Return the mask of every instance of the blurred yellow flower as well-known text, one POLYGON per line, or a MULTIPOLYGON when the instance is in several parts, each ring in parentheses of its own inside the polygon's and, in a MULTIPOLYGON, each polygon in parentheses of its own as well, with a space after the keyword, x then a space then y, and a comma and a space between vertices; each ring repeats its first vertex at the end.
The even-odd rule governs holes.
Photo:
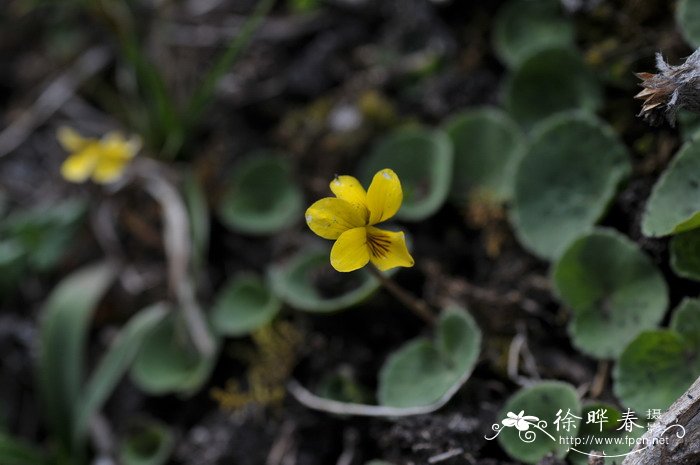
POLYGON ((414 261, 407 249, 403 232, 393 232, 380 229, 373 226, 394 216, 401 206, 403 197, 400 181, 395 172, 390 169, 384 169, 376 173, 368 190, 364 189, 356 178, 349 176, 338 176, 330 184, 330 188, 336 197, 324 198, 316 202, 307 209, 305 216, 307 224, 313 232, 324 238, 336 241, 331 251, 330 259, 332 267, 341 272, 348 272, 359 269, 371 261, 377 268, 383 271, 396 267, 413 267, 414 261))
POLYGON ((117 181, 130 161, 141 148, 140 138, 136 136, 126 139, 120 132, 109 132, 100 139, 84 137, 70 127, 60 127, 57 133, 58 140, 64 149, 70 154, 61 167, 61 174, 67 180, 73 182, 83 182, 90 178, 95 182, 102 184, 107 184, 117 181))

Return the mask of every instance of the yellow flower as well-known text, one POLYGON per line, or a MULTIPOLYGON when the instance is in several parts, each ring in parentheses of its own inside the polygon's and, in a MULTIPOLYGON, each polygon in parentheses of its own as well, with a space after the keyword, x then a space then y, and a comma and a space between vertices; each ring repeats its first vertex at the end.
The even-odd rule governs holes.
POLYGON ((308 208, 305 215, 307 224, 314 233, 326 239, 336 240, 330 255, 331 264, 337 271, 348 272, 356 270, 371 262, 382 271, 396 267, 410 267, 414 265, 414 261, 407 249, 403 232, 393 232, 380 229, 373 226, 394 216, 399 209, 403 198, 401 186, 398 176, 390 169, 384 169, 376 173, 368 190, 364 189, 356 178, 349 176, 338 176, 330 184, 330 188, 336 197, 324 198, 316 202, 308 208))
POLYGON ((68 157, 61 166, 61 174, 67 180, 73 182, 84 182, 89 178, 98 183, 105 184, 113 182, 119 179, 127 165, 140 149, 141 145, 140 139, 135 136, 127 139, 119 132, 109 132, 100 139, 90 138, 85 138, 71 128, 63 127, 58 130, 57 137, 63 148, 70 153, 68 157))

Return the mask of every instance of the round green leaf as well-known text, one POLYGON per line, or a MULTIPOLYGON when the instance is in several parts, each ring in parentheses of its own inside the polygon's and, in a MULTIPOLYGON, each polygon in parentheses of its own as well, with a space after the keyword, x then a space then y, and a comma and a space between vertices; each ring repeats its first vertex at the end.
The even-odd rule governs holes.
POLYGON ((210 324, 216 333, 223 336, 240 336, 245 335, 269 323, 281 309, 281 301, 272 293, 261 279, 252 275, 240 275, 227 282, 219 293, 217 297, 210 316, 210 324))
POLYGON ((556 0, 513 0, 504 4, 499 10, 494 21, 493 45, 496 53, 500 59, 510 67, 516 66, 535 53, 554 44, 561 46, 574 46, 574 30, 572 24, 561 15, 561 4, 556 0))
POLYGON ((700 182, 697 178, 697 174, 700 170, 700 141, 695 140, 685 144, 656 183, 647 204, 642 223, 642 232, 647 236, 655 237, 678 233, 694 229, 700 226, 700 182))
POLYGON ((530 128, 539 121, 553 114, 567 110, 580 109, 593 114, 601 105, 601 88, 595 77, 576 52, 566 49, 552 48, 542 50, 531 56, 520 65, 506 82, 505 93, 505 106, 513 118, 526 128, 530 128))
POLYGON ((177 393, 188 395, 197 391, 207 381, 218 355, 218 349, 209 357, 202 356, 191 343, 185 327, 176 314, 172 314, 167 317, 153 330, 148 338, 142 343, 130 372, 131 379, 140 389, 149 394, 158 395, 177 393))
POLYGON ((630 240, 613 230, 599 229, 584 236, 572 243, 555 265, 553 273, 554 286, 562 301, 572 309, 573 316, 568 329, 574 345, 583 352, 600 359, 613 359, 618 357, 629 343, 642 331, 656 327, 664 316, 668 303, 668 289, 662 275, 647 256, 630 240))
POLYGON ((700 281, 700 228, 694 230, 685 232, 674 236, 670 242, 670 264, 676 275, 686 278, 700 281))
POLYGON ((667 330, 657 330, 642 333, 630 343, 620 357, 613 373, 615 394, 623 404, 637 412, 645 412, 650 409, 666 409, 691 385, 700 374, 700 355, 677 331, 667 330))
POLYGON ((391 355, 380 370, 379 378, 378 399, 380 404, 395 407, 412 407, 428 405, 437 401, 458 383, 470 374, 478 359, 481 341, 481 332, 471 316, 463 309, 451 306, 442 313, 436 329, 436 338, 434 342, 424 338, 418 338, 409 342, 391 355))
POLYGON ((700 4, 695 0, 679 0, 677 7, 677 21, 680 27, 681 32, 685 38, 692 46, 696 47, 700 46, 700 4))
POLYGON ((670 324, 670 328, 676 331, 683 336, 685 340, 694 346, 696 350, 700 351, 700 299, 684 298, 674 311, 670 324))
POLYGON ((577 435, 580 420, 570 416, 572 423, 568 432, 564 428, 568 412, 577 417, 581 417, 581 405, 576 392, 570 385, 556 381, 546 381, 531 387, 521 389, 510 398, 502 409, 498 418, 502 421, 511 417, 509 413, 517 415, 522 411, 524 416, 535 416, 538 420, 531 420, 527 431, 521 431, 514 427, 509 427, 501 423, 494 425, 494 429, 499 428, 498 440, 508 455, 517 460, 530 464, 535 464, 548 454, 552 453, 562 459, 567 453, 569 445, 560 442, 559 438, 573 437, 577 435), (555 423, 558 413, 560 414, 559 432, 555 423))
POLYGON ((620 182, 630 171, 630 165, 625 147, 618 139, 610 127, 592 117, 572 113, 554 117, 542 124, 536 133, 516 172, 512 217, 517 235, 524 246, 537 255, 546 259, 556 259, 570 242, 591 228, 604 213, 620 182))
POLYGON ((235 167, 218 209, 219 216, 224 223, 233 230, 244 233, 265 235, 275 233, 292 225, 301 217, 303 206, 303 198, 300 188, 293 182, 290 165, 284 158, 264 153, 257 153, 250 156, 235 167))
POLYGON ((525 149, 525 138, 518 126, 501 110, 493 108, 483 108, 464 112, 451 119, 445 126, 445 130, 452 141, 454 148, 454 165, 452 182, 451 197, 461 202, 467 199, 470 190, 477 190, 498 201, 508 201, 512 195, 515 169, 525 149))
POLYGON ((269 281, 273 292, 281 299, 296 309, 312 312, 335 312, 357 305, 377 290, 380 284, 368 271, 362 269, 349 273, 339 273, 330 266, 329 252, 328 248, 313 248, 307 250, 303 250, 283 263, 271 267, 269 271, 269 281))
POLYGON ((388 167, 396 172, 402 184, 403 196, 403 203, 396 218, 412 221, 422 220, 434 214, 443 204, 450 189, 453 161, 453 149, 449 138, 441 131, 422 128, 405 128, 396 131, 381 141, 362 165, 361 174, 367 188, 375 173, 388 167))
MULTIPOLYGON (((619 465, 622 459, 622 455, 629 453, 632 447, 625 442, 620 444, 615 441, 624 441, 628 438, 638 438, 645 432, 644 428, 633 427, 632 432, 627 432, 624 428, 620 430, 622 414, 616 407, 603 403, 594 403, 584 406, 582 416, 581 424, 578 437, 583 443, 572 448, 567 458, 576 465, 589 465, 589 456, 584 454, 591 454, 595 452, 596 456, 604 455, 611 456, 604 459, 604 465, 619 465), (595 445, 589 438, 595 438, 595 445)), ((634 422, 643 426, 643 420, 634 422)))
POLYGON ((122 440, 119 449, 119 463, 126 465, 162 465, 167 462, 172 452, 175 443, 173 433, 164 425, 158 422, 151 420, 146 421, 144 420, 130 426, 126 436, 122 440))

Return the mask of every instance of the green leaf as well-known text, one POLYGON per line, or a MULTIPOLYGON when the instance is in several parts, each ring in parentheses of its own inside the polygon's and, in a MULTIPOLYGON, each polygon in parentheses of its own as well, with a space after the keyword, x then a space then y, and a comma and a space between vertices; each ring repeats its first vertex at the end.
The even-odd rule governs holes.
POLYGON ((661 322, 668 305, 668 288, 661 273, 636 244, 614 230, 598 229, 576 240, 563 254, 554 267, 553 276, 554 285, 561 300, 572 309, 573 317, 568 328, 573 344, 587 354, 600 359, 616 359, 630 342, 642 331, 654 328, 661 322))
POLYGON ((207 380, 216 361, 220 347, 217 340, 217 348, 211 356, 204 356, 196 350, 191 341, 179 314, 171 313, 157 325, 140 347, 130 371, 131 379, 140 389, 149 394, 158 395, 176 393, 188 396, 198 391, 207 380))
POLYGON ((681 334, 685 340, 695 347, 696 351, 700 352, 700 299, 685 297, 673 312, 670 324, 670 329, 674 330, 681 334))
POLYGON ((0 297, 14 290, 16 285, 22 277, 25 267, 25 250, 18 241, 11 239, 0 241, 0 297))
POLYGON ((677 7, 676 14, 677 22, 683 35, 689 44, 695 47, 700 47, 700 4, 695 0, 679 0, 677 7))
POLYGON ((69 200, 50 206, 41 206, 26 210, 17 211, 4 220, 0 229, 0 234, 14 240, 23 247, 29 264, 42 272, 51 269, 65 254, 84 216, 86 209, 86 203, 81 200, 69 200))
POLYGON ((210 315, 210 322, 213 329, 217 334, 224 336, 240 336, 245 335, 269 323, 277 314, 281 308, 281 301, 273 294, 259 277, 252 275, 239 275, 226 283, 218 295, 210 315))
POLYGON ((454 162, 451 197, 459 202, 464 202, 468 197, 471 190, 486 194, 495 201, 509 201, 512 195, 516 167, 525 150, 525 138, 518 126, 501 110, 492 107, 466 111, 450 119, 444 127, 454 146, 454 162))
POLYGON ((330 266, 330 251, 325 247, 315 247, 306 250, 302 250, 286 261, 271 267, 269 271, 269 282, 272 290, 278 297, 291 306, 299 310, 324 313, 343 310, 361 303, 378 289, 381 284, 369 272, 363 269, 348 273, 339 273, 330 266))
POLYGON ((167 313, 168 309, 164 304, 158 304, 140 311, 133 316, 120 332, 116 340, 105 354, 92 374, 88 383, 82 391, 81 402, 77 405, 76 420, 73 434, 75 447, 82 447, 88 431, 89 421, 96 412, 100 410, 127 371, 144 340, 167 313))
POLYGON ((48 421, 54 434, 58 436, 66 450, 70 450, 72 444, 71 437, 76 420, 75 413, 82 402, 82 387, 84 379, 85 355, 90 317, 97 304, 112 283, 115 276, 114 270, 108 264, 104 263, 80 269, 62 280, 51 293, 42 309, 42 318, 40 324, 40 341, 37 369, 38 384, 48 421))
POLYGON ((162 465, 167 463, 175 444, 174 435, 170 429, 165 425, 159 422, 152 420, 142 420, 130 426, 126 437, 122 438, 119 449, 119 462, 123 465, 162 465))
POLYGON ((577 109, 591 114, 596 112, 602 103, 601 88, 596 78, 586 66, 578 54, 570 49, 552 48, 540 51, 526 59, 514 72, 505 83, 505 106, 513 118, 526 128, 531 128, 539 121, 558 112, 577 109))
POLYGON ((512 218, 517 236, 523 245, 541 258, 556 259, 573 240, 593 227, 606 210, 617 189, 618 184, 628 175, 631 169, 626 150, 611 128, 598 120, 581 114, 571 113, 554 117, 542 124, 532 138, 531 143, 520 164, 516 173, 512 218))
POLYGON ((657 330, 642 333, 630 343, 620 357, 613 371, 614 393, 623 404, 637 412, 645 412, 650 409, 667 409, 700 375, 700 355, 696 348, 691 348, 689 343, 678 332, 670 330, 657 330))
POLYGON ((380 404, 393 407, 414 407, 432 404, 437 401, 457 385, 461 385, 473 369, 479 357, 481 340, 481 332, 471 316, 463 309, 451 306, 442 313, 436 329, 436 342, 423 338, 413 339, 391 355, 381 369, 379 376, 378 398, 380 404))
POLYGON ((361 385, 357 381, 352 374, 342 370, 338 370, 323 377, 316 391, 318 396, 328 399, 349 403, 362 404, 366 403, 372 399, 372 395, 361 385))
POLYGON ((677 154, 655 185, 646 206, 642 222, 642 232, 647 236, 656 237, 679 233, 697 228, 700 224, 700 182, 697 178, 697 174, 700 170, 700 141, 687 142, 677 154))
POLYGON ((684 232, 673 237, 669 244, 670 254, 670 264, 675 274, 682 277, 695 280, 700 282, 700 230, 696 229, 695 230, 684 232))
MULTIPOLYGON (((627 442, 617 443, 615 441, 625 441, 629 438, 635 439, 641 436, 646 430, 642 428, 633 427, 633 431, 628 432, 624 429, 620 429, 622 414, 616 407, 603 403, 592 403, 584 406, 578 437, 582 440, 582 444, 572 449, 567 458, 576 465, 589 465, 589 456, 584 454, 606 455, 610 457, 604 459, 604 465, 619 465, 623 457, 621 456, 630 452, 632 448, 627 442), (592 443, 593 439, 585 440, 590 437, 595 438, 596 444, 592 443)), ((640 419, 637 424, 644 423, 640 419)))
POLYGON ((499 10, 494 20, 493 44, 495 52, 502 61, 510 67, 516 66, 535 53, 554 44, 567 47, 574 45, 574 29, 572 23, 562 16, 560 3, 555 0, 513 0, 504 4, 499 10))
POLYGON ((244 233, 262 235, 274 234, 294 224, 302 217, 303 199, 301 191, 292 178, 291 167, 286 159, 267 153, 257 152, 241 162, 235 167, 218 209, 219 216, 224 223, 233 230, 244 233))
POLYGON ((403 204, 396 217, 410 221, 419 221, 431 216, 442 206, 449 192, 452 177, 453 159, 453 148, 450 140, 444 132, 423 128, 405 128, 396 131, 384 138, 374 149, 368 158, 364 160, 360 172, 367 188, 376 172, 389 167, 396 172, 401 182, 403 193, 403 204))
POLYGON ((506 403, 498 417, 501 421, 508 418, 508 412, 517 415, 523 410, 525 416, 534 416, 547 423, 537 428, 538 421, 533 419, 527 431, 520 431, 514 427, 509 427, 497 423, 493 428, 499 427, 498 440, 508 455, 517 460, 530 464, 538 463, 542 458, 551 453, 557 457, 562 458, 566 455, 570 446, 564 442, 560 444, 560 438, 576 437, 580 420, 570 417, 575 427, 570 428, 570 432, 566 431, 560 421, 559 432, 555 423, 557 413, 561 410, 560 418, 564 418, 569 411, 577 417, 581 417, 581 405, 576 392, 569 384, 556 381, 545 381, 531 387, 523 388, 513 395, 506 403))
POLYGON ((49 465, 48 461, 41 451, 37 447, 27 443, 25 441, 0 433, 0 463, 3 465, 49 465))

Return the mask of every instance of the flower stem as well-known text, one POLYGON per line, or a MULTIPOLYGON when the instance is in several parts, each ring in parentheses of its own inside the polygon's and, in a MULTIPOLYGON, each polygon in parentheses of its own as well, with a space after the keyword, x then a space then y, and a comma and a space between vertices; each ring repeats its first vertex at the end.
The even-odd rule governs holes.
POLYGON ((432 326, 436 322, 436 317, 428 305, 424 300, 418 298, 400 286, 393 280, 385 275, 374 266, 368 266, 369 270, 380 282, 385 289, 389 291, 392 295, 417 316, 432 326))

